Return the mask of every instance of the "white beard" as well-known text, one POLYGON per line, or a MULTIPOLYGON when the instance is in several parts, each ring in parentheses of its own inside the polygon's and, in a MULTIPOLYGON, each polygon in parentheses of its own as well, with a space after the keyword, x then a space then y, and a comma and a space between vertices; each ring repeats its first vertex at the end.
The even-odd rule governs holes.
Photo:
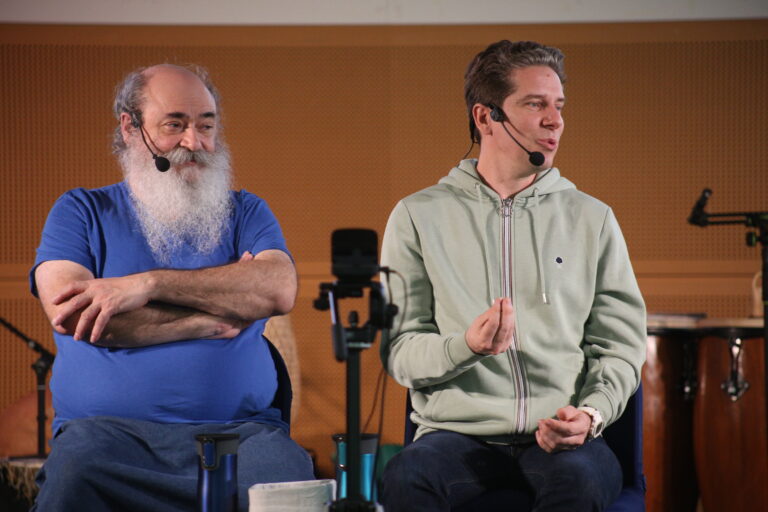
POLYGON ((170 263, 172 255, 186 242, 202 254, 209 254, 218 246, 228 226, 227 222, 233 206, 230 195, 231 181, 230 153, 223 143, 218 143, 215 153, 208 153, 203 150, 193 153, 179 146, 164 155, 171 161, 172 167, 166 172, 158 172, 151 156, 143 146, 130 145, 119 157, 143 233, 155 259, 162 264, 170 263), (189 161, 193 156, 198 166, 179 168, 176 165, 189 161))

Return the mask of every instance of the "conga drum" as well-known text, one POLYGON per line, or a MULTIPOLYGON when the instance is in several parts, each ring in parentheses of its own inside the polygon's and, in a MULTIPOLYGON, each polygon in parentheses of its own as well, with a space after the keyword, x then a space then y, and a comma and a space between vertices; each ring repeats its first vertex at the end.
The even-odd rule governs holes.
POLYGON ((696 375, 697 324, 702 315, 659 315, 649 314, 648 319, 647 358, 643 370, 643 462, 647 485, 646 504, 647 512, 695 512, 698 494, 696 476, 693 471, 694 459, 692 436, 694 399, 697 385, 696 375))
POLYGON ((701 335, 698 360, 699 385, 694 408, 694 439, 696 467, 704 512, 768 511, 768 431, 766 427, 763 319, 738 319, 707 319, 699 323, 701 335))

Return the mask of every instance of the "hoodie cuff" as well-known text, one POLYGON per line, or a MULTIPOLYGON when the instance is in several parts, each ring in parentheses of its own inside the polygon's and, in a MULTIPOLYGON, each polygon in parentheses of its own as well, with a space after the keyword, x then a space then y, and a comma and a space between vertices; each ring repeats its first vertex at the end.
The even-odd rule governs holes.
POLYGON ((487 356, 474 353, 469 347, 465 339, 465 335, 463 332, 450 334, 447 345, 447 355, 454 366, 459 368, 471 366, 473 363, 487 356))
POLYGON ((590 407, 598 410, 603 420, 603 425, 605 426, 611 423, 614 419, 614 406, 605 394, 599 392, 595 393, 593 393, 581 399, 578 406, 581 407, 590 407))

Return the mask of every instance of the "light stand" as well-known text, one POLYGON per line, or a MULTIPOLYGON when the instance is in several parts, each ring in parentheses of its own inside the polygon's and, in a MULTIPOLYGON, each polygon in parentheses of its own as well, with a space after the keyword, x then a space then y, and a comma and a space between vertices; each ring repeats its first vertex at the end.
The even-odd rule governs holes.
POLYGON ((38 450, 35 457, 42 458, 46 458, 45 443, 45 426, 46 422, 45 405, 46 376, 53 363, 55 356, 36 341, 28 337, 7 321, 0 316, 0 323, 17 336, 24 341, 29 348, 39 353, 41 355, 31 366, 36 375, 37 399, 37 442, 38 450))
POLYGON ((768 212, 742 212, 709 214, 704 211, 708 199, 713 192, 709 189, 704 189, 700 197, 694 206, 688 219, 688 223, 704 227, 711 225, 742 224, 750 228, 754 228, 758 231, 749 231, 746 235, 746 244, 752 248, 761 242, 762 264, 762 285, 763 319, 764 361, 766 422, 768 426, 768 327, 766 323, 768 316, 768 212))

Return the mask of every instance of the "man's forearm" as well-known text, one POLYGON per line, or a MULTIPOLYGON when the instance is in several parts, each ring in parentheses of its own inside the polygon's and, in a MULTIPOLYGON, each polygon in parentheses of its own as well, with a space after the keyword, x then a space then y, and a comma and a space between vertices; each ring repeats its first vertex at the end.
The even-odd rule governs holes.
MULTIPOLYGON (((189 339, 206 338, 232 338, 240 332, 241 325, 230 320, 187 308, 158 303, 150 303, 142 308, 113 316, 109 321, 101 337, 94 345, 116 348, 131 348, 148 346, 189 339)), ((89 336, 83 338, 88 341, 89 336)))
POLYGON ((289 312, 295 302, 297 282, 294 266, 287 253, 276 250, 266 250, 254 256, 247 251, 237 263, 197 270, 154 270, 120 277, 94 278, 91 272, 78 264, 66 261, 54 261, 41 265, 37 271, 38 286, 41 290, 41 301, 54 329, 63 333, 68 329, 64 326, 77 319, 72 330, 75 340, 85 339, 85 333, 89 333, 89 339, 98 342, 113 317, 142 309, 151 303, 161 303, 188 308, 224 319, 234 325, 248 324, 258 319, 289 312))
POLYGON ((191 308, 217 316, 235 319, 239 321, 250 322, 276 314, 284 314, 292 309, 296 293, 296 275, 293 265, 288 261, 254 259, 223 266, 197 270, 155 270, 147 273, 151 290, 150 294, 153 300, 191 308))

